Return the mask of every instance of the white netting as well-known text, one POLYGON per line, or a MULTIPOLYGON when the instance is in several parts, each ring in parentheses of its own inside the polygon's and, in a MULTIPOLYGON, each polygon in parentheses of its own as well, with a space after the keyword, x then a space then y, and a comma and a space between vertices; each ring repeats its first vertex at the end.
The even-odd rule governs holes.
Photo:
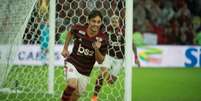
MULTIPOLYGON (((59 101, 65 86, 65 82, 63 78, 63 68, 61 67, 55 68, 55 84, 54 95, 47 95, 48 89, 48 75, 47 58, 46 53, 51 50, 48 50, 49 30, 48 5, 49 0, 37 0, 37 4, 35 5, 30 17, 27 26, 23 28, 25 28, 24 34, 22 33, 18 35, 23 34, 23 38, 18 40, 24 43, 21 46, 21 51, 16 55, 20 61, 30 60, 34 60, 32 62, 22 63, 23 65, 16 64, 10 69, 10 73, 7 68, 6 71, 1 70, 2 73, 9 73, 7 79, 3 83, 2 87, 12 89, 12 92, 5 92, 7 91, 0 92, 0 100, 7 101, 59 101), (25 51, 29 50, 29 52, 25 51)), ((56 0, 56 31, 55 35, 56 39, 56 45, 62 45, 63 41, 63 32, 68 32, 71 26, 75 24, 79 24, 84 25, 87 21, 87 17, 90 11, 95 8, 99 10, 103 13, 103 21, 107 31, 110 25, 110 17, 114 15, 114 14, 120 17, 120 23, 122 28, 124 27, 125 11, 125 0, 56 0)), ((22 24, 16 25, 17 22, 23 22, 19 19, 23 19, 22 14, 24 16, 29 13, 25 11, 31 8, 34 1, 32 0, 1 0, 0 6, 1 10, 0 17, 1 44, 6 44, 10 39, 9 35, 15 35, 13 34, 4 34, 4 32, 9 33, 14 33, 19 32, 20 28, 16 27, 17 26, 24 25, 22 24), (10 19, 11 15, 15 16, 14 19, 10 19), (8 7, 13 7, 9 11, 8 7), (19 12, 22 11, 22 13, 19 12)), ((118 76, 118 79, 114 85, 105 84, 102 89, 100 93, 100 101, 123 101, 124 89, 123 81, 124 79, 124 71, 121 71, 118 76)), ((92 73, 90 77, 92 78, 88 87, 86 95, 81 96, 80 101, 89 101, 93 93, 94 88, 95 84, 95 80, 100 70, 95 69, 92 73)), ((56 59, 61 58, 60 53, 56 53, 56 59)), ((0 60, 4 59, 8 62, 5 57, 1 54, 0 60)))
POLYGON ((0 51, 1 55, 0 62, 0 75, 1 73, 0 80, 0 88, 3 88, 3 84, 5 81, 10 70, 11 65, 13 62, 14 57, 18 48, 18 45, 22 42, 22 38, 24 30, 31 12, 33 9, 33 5, 35 4, 36 0, 33 0, 28 2, 28 0, 20 0, 22 1, 14 0, 1 0, 0 7, 0 36, 1 34, 0 41, 0 51))

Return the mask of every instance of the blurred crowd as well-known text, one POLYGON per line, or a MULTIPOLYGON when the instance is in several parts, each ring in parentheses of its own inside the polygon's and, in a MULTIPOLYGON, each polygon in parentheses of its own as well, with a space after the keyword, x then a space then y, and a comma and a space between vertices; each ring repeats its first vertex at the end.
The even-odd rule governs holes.
POLYGON ((157 38, 157 44, 180 45, 201 45, 201 0, 135 0, 134 5, 134 15, 133 13, 134 29, 133 27, 134 32, 139 32, 142 34, 146 33, 150 33, 156 36, 157 38))

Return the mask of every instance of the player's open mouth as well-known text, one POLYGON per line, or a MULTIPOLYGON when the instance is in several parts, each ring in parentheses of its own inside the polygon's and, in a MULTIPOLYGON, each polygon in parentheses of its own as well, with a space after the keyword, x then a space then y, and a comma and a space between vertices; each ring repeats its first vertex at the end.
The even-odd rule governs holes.
POLYGON ((97 31, 98 29, 98 27, 97 26, 93 26, 92 29, 93 31, 97 31))

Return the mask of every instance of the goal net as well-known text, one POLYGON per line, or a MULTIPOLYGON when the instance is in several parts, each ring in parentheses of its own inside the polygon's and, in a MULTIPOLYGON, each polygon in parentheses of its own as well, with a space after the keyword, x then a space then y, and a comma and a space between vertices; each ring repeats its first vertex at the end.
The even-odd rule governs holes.
POLYGON ((5 81, 6 78, 7 80, 7 77, 11 69, 12 65, 14 59, 16 54, 16 50, 18 49, 18 45, 20 45, 22 41, 22 38, 24 31, 32 10, 33 10, 33 5, 35 4, 36 0, 29 1, 29 2, 26 0, 17 1, 19 0, 1 0, 0 7, 0 36, 1 34, 0 41, 0 75, 1 73, 0 80, 0 89, 3 88, 5 81))
MULTIPOLYGON (((0 66, 1 64, 0 73, 4 75, 0 77, 0 88, 9 88, 9 90, 0 90, 0 100, 11 101, 59 101, 66 84, 63 74, 63 59, 60 54, 63 46, 63 37, 65 37, 65 33, 69 31, 74 24, 79 24, 83 25, 87 23, 87 17, 91 10, 96 9, 100 10, 103 15, 103 23, 105 27, 105 31, 111 33, 113 32, 109 32, 111 27, 111 18, 114 14, 119 17, 120 25, 121 30, 125 30, 125 0, 56 0, 56 12, 55 53, 55 58, 54 56, 56 66, 54 70, 55 75, 54 78, 54 94, 48 94, 48 59, 51 58, 46 55, 50 50, 48 49, 49 33, 49 26, 50 28, 49 19, 49 0, 0 0, 0 46, 0 61, 1 59, 0 66)), ((124 84, 125 73, 124 69, 121 69, 117 76, 117 81, 112 85, 104 82, 103 86, 99 94, 99 101, 124 101, 124 91, 125 93, 124 84)), ((90 81, 85 94, 81 96, 80 101, 90 101, 93 94, 97 76, 99 75, 100 70, 96 64, 95 67, 90 76, 90 81)), ((115 54, 119 52, 123 53, 124 50, 115 51, 114 57, 119 57, 115 54)), ((110 40, 112 41, 119 40, 115 35, 116 38, 112 37, 110 40)), ((115 50, 115 48, 119 48, 118 44, 117 47, 110 47, 109 50, 115 50)), ((123 38, 124 42, 126 40, 123 38)))
MULTIPOLYGON (((58 0, 56 8, 57 12, 57 33, 68 32, 73 25, 75 24, 79 24, 83 25, 87 23, 87 18, 89 13, 94 9, 100 10, 102 12, 103 16, 103 23, 105 27, 105 31, 108 32, 110 38, 109 41, 115 43, 113 44, 118 43, 119 39, 120 41, 124 41, 124 37, 122 37, 123 39, 122 40, 121 39, 121 36, 119 37, 113 34, 113 32, 111 28, 111 17, 115 15, 119 17, 119 22, 121 31, 122 30, 124 30, 125 26, 124 27, 125 11, 125 1, 123 0, 58 0)), ((123 101, 124 99, 124 78, 125 76, 123 68, 118 74, 117 77, 118 78, 116 82, 112 85, 107 83, 106 79, 99 93, 98 98, 101 101, 123 101)), ((81 96, 80 101, 90 101, 90 99, 93 95, 96 82, 96 78, 98 77, 100 70, 101 69, 95 67, 90 77, 90 82, 88 85, 86 93, 81 96)), ((117 45, 115 46, 117 47, 110 47, 109 46, 108 51, 112 51, 115 58, 116 58, 118 54, 116 53, 123 53, 124 50, 114 48, 121 48, 121 46, 117 45)), ((60 35, 62 38, 62 35, 58 34, 58 38, 60 35)), ((114 68, 116 67, 111 67, 114 68)))

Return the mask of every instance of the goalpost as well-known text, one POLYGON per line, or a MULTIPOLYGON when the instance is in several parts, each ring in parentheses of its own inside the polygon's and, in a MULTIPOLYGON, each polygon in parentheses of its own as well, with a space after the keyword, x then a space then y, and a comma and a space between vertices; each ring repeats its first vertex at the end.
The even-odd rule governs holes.
POLYGON ((125 68, 125 82, 124 87, 125 85, 125 90, 124 101, 132 101, 132 76, 133 78, 132 73, 132 56, 129 54, 132 54, 132 41, 133 25, 133 0, 126 0, 126 18, 125 23, 126 27, 125 32, 125 51, 126 49, 125 54, 125 59, 126 63, 125 68))
MULTIPOLYGON (((50 30, 49 35, 50 33, 49 37, 50 35, 49 42, 49 50, 54 50, 55 44, 55 28, 56 30, 55 26, 56 22, 55 24, 56 14, 56 8, 55 10, 56 6, 56 2, 57 1, 53 0, 48 1, 50 2, 49 9, 50 10, 49 13, 49 18, 50 30)), ((48 74, 48 93, 53 94, 54 92, 54 75, 55 77, 54 73, 55 75, 54 71, 55 73, 54 66, 54 62, 55 64, 54 59, 54 51, 49 51, 49 61, 48 65, 49 63, 48 74)))

